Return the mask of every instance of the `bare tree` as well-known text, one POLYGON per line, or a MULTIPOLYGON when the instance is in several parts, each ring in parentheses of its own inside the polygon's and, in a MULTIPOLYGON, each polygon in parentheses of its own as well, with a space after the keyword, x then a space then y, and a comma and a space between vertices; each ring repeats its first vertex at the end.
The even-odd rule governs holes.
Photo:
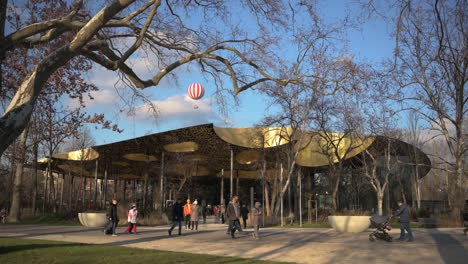
POLYGON ((444 160, 450 173, 449 182, 449 198, 453 215, 456 219, 460 220, 460 213, 463 209, 465 199, 466 182, 465 173, 466 133, 463 129, 468 109, 467 105, 468 57, 467 49, 468 37, 467 31, 468 25, 468 2, 461 0, 450 1, 429 0, 425 1, 401 1, 401 11, 396 23, 397 51, 396 55, 398 68, 395 73, 400 85, 404 90, 410 107, 416 111, 427 121, 432 125, 432 129, 438 132, 439 136, 444 138, 451 155, 450 159, 444 160))
MULTIPOLYGON (((237 94, 259 84, 271 81, 279 85, 300 84, 325 94, 335 92, 334 80, 342 76, 322 74, 310 74, 305 62, 295 66, 296 70, 292 76, 282 77, 275 77, 275 65, 281 65, 286 62, 277 51, 284 43, 278 42, 278 29, 287 34, 291 31, 288 18, 300 12, 311 17, 314 23, 318 21, 314 4, 302 1, 297 3, 286 1, 264 1, 252 0, 233 3, 215 0, 197 1, 170 1, 150 0, 141 2, 133 0, 114 0, 109 2, 98 11, 94 11, 96 5, 83 1, 76 1, 70 6, 64 1, 58 2, 68 9, 68 13, 63 16, 52 14, 44 19, 37 17, 38 22, 27 24, 12 32, 0 40, 0 48, 6 55, 18 49, 26 49, 39 44, 50 43, 59 39, 64 42, 61 46, 46 54, 32 67, 23 81, 15 90, 14 94, 0 120, 0 153, 17 138, 28 122, 34 110, 38 96, 43 92, 44 85, 52 74, 78 56, 82 56, 112 71, 117 71, 122 75, 122 80, 130 86, 137 95, 139 90, 158 85, 163 77, 173 74, 174 70, 189 63, 198 63, 201 69, 216 81, 220 92, 227 86, 232 87, 229 92, 237 94), (129 60, 134 57, 138 50, 154 55, 157 73, 150 79, 144 80, 130 67, 129 60), (228 12, 234 5, 243 16, 251 15, 252 21, 242 29, 242 23, 232 22, 239 17, 228 12), (200 23, 190 23, 190 15, 193 11, 205 17, 200 23), (325 86, 312 85, 314 81, 330 84, 325 86), (228 85, 223 82, 226 76, 232 81, 228 85), (251 29, 257 29, 256 33, 251 29)), ((21 8, 11 8, 12 16, 20 18, 15 12, 21 8)), ((48 0, 46 4, 59 1, 48 0)))

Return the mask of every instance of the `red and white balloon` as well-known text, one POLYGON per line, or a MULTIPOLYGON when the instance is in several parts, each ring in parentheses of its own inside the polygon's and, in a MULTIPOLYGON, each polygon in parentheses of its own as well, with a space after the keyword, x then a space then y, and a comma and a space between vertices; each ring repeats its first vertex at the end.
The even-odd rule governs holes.
POLYGON ((188 90, 188 94, 192 99, 197 100, 202 98, 204 94, 204 90, 203 86, 199 83, 193 83, 189 85, 188 90))

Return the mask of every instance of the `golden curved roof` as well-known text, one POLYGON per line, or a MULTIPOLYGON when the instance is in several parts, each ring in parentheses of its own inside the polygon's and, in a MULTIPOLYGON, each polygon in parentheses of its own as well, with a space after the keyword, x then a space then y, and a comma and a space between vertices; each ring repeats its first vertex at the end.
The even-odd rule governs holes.
POLYGON ((289 135, 293 134, 292 133, 292 127, 285 127, 281 128, 277 127, 265 128, 252 127, 242 128, 227 128, 213 127, 214 130, 217 136, 223 140, 231 144, 248 148, 268 148, 280 146, 288 143, 289 135))
POLYGON ((186 141, 188 142, 184 142, 168 144, 164 145, 164 149, 169 152, 173 152, 177 153, 180 152, 195 152, 199 147, 197 143, 192 141, 186 141))
POLYGON ((152 155, 148 155, 143 153, 127 153, 129 154, 125 154, 122 156, 126 159, 134 161, 140 161, 149 162, 158 160, 158 158, 152 155))
POLYGON ((348 159, 357 155, 367 148, 373 143, 375 138, 371 137, 363 139, 355 137, 344 136, 343 134, 337 133, 329 133, 325 134, 308 132, 303 137, 297 146, 300 150, 296 159, 296 163, 300 166, 309 167, 316 167, 327 166, 330 158, 335 164, 341 159, 348 159), (337 148, 338 155, 334 152, 337 148))
POLYGON ((99 153, 92 148, 85 148, 87 149, 78 150, 65 153, 56 154, 52 155, 52 158, 67 160, 80 161, 87 161, 94 160, 98 158, 99 158, 99 153))
MULTIPOLYGON (((295 140, 300 151, 296 159, 297 165, 304 167, 321 167, 329 165, 329 160, 337 163, 340 158, 345 159, 352 158, 373 144, 378 149, 379 137, 362 139, 348 136, 338 133, 322 133, 308 131, 304 133, 294 131, 289 127, 280 128, 276 127, 268 128, 253 127, 249 128, 224 128, 214 127, 211 123, 168 131, 76 151, 52 155, 53 167, 72 172, 88 176, 95 172, 96 163, 91 161, 99 158, 98 175, 104 175, 104 169, 112 170, 113 177, 129 178, 128 174, 141 178, 143 168, 140 163, 131 161, 160 161, 151 163, 151 167, 146 168, 155 176, 160 173, 160 168, 163 164, 160 157, 164 157, 164 167, 167 174, 182 175, 203 176, 207 175, 214 176, 214 172, 221 171, 224 167, 225 173, 230 167, 231 150, 235 158, 234 168, 241 178, 258 179, 259 175, 257 161, 265 159, 267 168, 271 170, 277 157, 276 153, 284 152, 291 137, 295 140), (334 153, 333 149, 326 146, 331 142, 338 146, 338 154, 334 153), (75 165, 77 167, 63 167, 66 163, 75 165), (198 164, 197 172, 193 169, 198 164)), ((407 153, 409 148, 415 148, 400 141, 400 153, 407 153)), ((422 151, 420 155, 426 163, 430 165, 430 161, 422 151)), ((38 160, 44 169, 47 158, 38 160)))

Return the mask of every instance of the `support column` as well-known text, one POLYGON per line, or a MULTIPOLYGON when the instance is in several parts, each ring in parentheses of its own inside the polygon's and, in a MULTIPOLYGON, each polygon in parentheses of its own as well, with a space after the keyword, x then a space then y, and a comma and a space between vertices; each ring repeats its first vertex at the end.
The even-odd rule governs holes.
POLYGON ((280 187, 281 185, 280 194, 280 211, 281 223, 281 227, 285 226, 284 225, 283 212, 284 205, 283 204, 284 192, 282 191, 283 187, 283 166, 281 162, 280 171, 280 187))
POLYGON ((302 227, 302 171, 303 170, 299 169, 299 201, 299 219, 300 227, 302 227))
POLYGON ((239 172, 240 171, 236 170, 236 194, 240 195, 239 194, 239 172))
POLYGON ((230 165, 231 163, 230 174, 230 195, 229 199, 231 199, 233 196, 233 171, 234 167, 233 154, 233 150, 231 146, 231 160, 230 165))
POLYGON ((104 208, 106 207, 107 193, 107 182, 108 184, 107 177, 107 169, 105 169, 104 174, 104 180, 103 201, 102 207, 104 208))
POLYGON ((65 179, 65 173, 63 173, 62 176, 62 180, 60 188, 60 197, 59 212, 62 212, 63 196, 64 187, 65 179))
POLYGON ((160 205, 159 203, 160 208, 160 212, 163 212, 163 208, 165 207, 164 196, 163 189, 164 191, 164 161, 165 155, 164 151, 162 151, 161 158, 161 164, 160 181, 160 205))
POLYGON ((95 184, 94 193, 93 208, 94 210, 97 206, 97 195, 98 187, 97 189, 98 185, 98 159, 96 159, 95 168, 95 177, 94 184, 95 184))
POLYGON ((224 169, 222 169, 221 174, 221 184, 220 182, 221 186, 220 199, 220 205, 224 206, 224 169))
POLYGON ((143 210, 146 209, 147 198, 148 180, 148 164, 145 164, 144 176, 143 189, 143 197, 142 202, 143 200, 143 204, 142 206, 143 210))

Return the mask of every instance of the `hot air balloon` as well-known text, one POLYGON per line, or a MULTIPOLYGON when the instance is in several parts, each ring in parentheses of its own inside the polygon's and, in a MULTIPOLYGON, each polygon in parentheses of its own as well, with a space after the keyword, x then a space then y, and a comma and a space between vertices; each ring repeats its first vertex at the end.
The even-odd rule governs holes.
POLYGON ((202 98, 204 94, 204 90, 203 86, 199 83, 193 83, 189 85, 188 90, 188 94, 192 99, 197 100, 202 98))

